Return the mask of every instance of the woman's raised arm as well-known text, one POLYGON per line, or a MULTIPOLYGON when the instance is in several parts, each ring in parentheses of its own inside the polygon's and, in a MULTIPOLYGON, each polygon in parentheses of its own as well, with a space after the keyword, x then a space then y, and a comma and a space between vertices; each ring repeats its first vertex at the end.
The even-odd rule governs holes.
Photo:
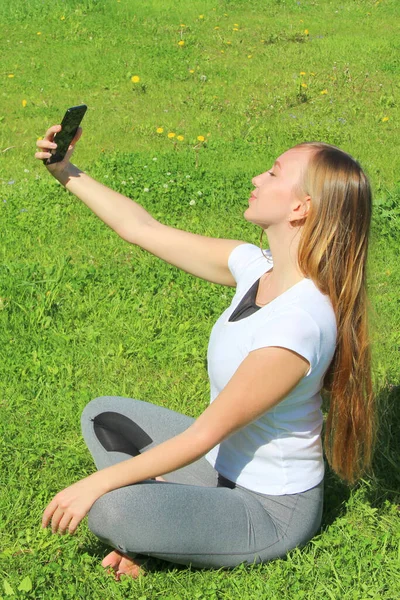
MULTIPOLYGON (((218 239, 195 234, 164 225, 156 220, 141 206, 126 196, 114 191, 93 179, 70 162, 74 147, 83 132, 80 128, 64 160, 47 167, 50 173, 72 193, 80 199, 101 219, 121 237, 131 243, 139 246, 165 261, 194 275, 215 283, 234 286, 235 281, 228 267, 228 258, 233 249, 243 242, 236 240, 218 239)), ((59 131, 61 126, 53 126, 47 131, 43 140, 38 140, 37 145, 40 150, 35 156, 42 160, 50 157, 50 150, 55 148, 54 135, 59 131)))

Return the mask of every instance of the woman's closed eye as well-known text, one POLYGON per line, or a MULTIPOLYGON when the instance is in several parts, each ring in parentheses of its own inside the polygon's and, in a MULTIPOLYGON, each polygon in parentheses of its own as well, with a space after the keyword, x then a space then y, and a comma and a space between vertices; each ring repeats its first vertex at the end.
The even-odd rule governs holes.
POLYGON ((273 172, 269 171, 268 170, 268 174, 274 177, 276 176, 273 172))

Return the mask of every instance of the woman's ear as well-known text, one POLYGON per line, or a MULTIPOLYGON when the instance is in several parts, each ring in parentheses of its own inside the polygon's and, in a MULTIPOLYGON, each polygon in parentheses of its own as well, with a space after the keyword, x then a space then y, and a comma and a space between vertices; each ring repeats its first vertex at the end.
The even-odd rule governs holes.
POLYGON ((296 202, 295 202, 288 220, 290 224, 294 227, 298 227, 304 225, 310 209, 311 203, 311 198, 308 194, 302 198, 296 198, 296 202))

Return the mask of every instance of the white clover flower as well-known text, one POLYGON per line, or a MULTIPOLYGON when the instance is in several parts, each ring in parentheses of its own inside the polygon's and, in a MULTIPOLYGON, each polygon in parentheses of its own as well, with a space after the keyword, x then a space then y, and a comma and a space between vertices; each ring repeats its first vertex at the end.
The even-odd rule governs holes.
POLYGON ((167 172, 166 175, 169 176, 171 175, 171 172, 167 172))
POLYGON ((190 179, 192 177, 190 175, 186 175, 186 179, 190 179))
POLYGON ((149 188, 146 187, 142 190, 145 192, 149 192, 149 188))
POLYGON ((124 179, 122 182, 121 180, 121 185, 126 185, 126 181, 124 179))
POLYGON ((198 196, 202 196, 202 192, 200 191, 198 191, 197 194, 198 196))
POLYGON ((15 182, 15 180, 10 180, 7 182, 9 185, 13 185, 15 182))
POLYGON ((147 169, 149 167, 146 165, 145 164, 143 168, 147 169))
POLYGON ((163 188, 166 189, 168 189, 169 185, 168 187, 168 184, 163 184, 163 188))
POLYGON ((157 157, 155 157, 151 160, 156 161, 158 160, 157 157))
POLYGON ((192 200, 190 200, 189 204, 191 205, 189 206, 193 206, 197 203, 196 202, 193 198, 192 200))
POLYGON ((27 169, 24 169, 25 174, 26 173, 27 173, 31 172, 27 169))

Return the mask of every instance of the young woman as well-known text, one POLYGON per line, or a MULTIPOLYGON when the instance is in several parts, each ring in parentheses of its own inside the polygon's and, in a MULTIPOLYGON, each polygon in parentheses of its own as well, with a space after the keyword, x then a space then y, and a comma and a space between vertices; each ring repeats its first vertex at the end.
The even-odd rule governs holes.
MULTIPOLYGON (((330 405, 325 434, 325 450, 330 465, 344 479, 352 484, 371 463, 373 435, 373 401, 370 372, 365 276, 372 197, 368 180, 355 159, 337 148, 323 143, 303 143, 280 155, 270 170, 255 177, 245 217, 267 234, 270 250, 264 253, 258 247, 240 241, 208 238, 162 225, 134 201, 101 185, 69 162, 81 132, 80 128, 64 160, 46 168, 65 186, 125 240, 200 278, 237 288, 235 296, 212 330, 208 351, 211 403, 197 420, 145 402, 118 397, 100 397, 88 404, 82 415, 83 436, 99 470, 57 494, 44 511, 42 526, 51 525, 53 532, 72 533, 87 514, 92 532, 115 549, 101 564, 112 567, 118 577, 122 573, 138 576, 138 554, 201 567, 228 567, 273 559, 306 542, 319 530, 322 515, 324 466, 321 442, 321 388, 329 389, 330 405)), ((59 126, 52 126, 38 143, 37 159, 49 158, 59 126)))

